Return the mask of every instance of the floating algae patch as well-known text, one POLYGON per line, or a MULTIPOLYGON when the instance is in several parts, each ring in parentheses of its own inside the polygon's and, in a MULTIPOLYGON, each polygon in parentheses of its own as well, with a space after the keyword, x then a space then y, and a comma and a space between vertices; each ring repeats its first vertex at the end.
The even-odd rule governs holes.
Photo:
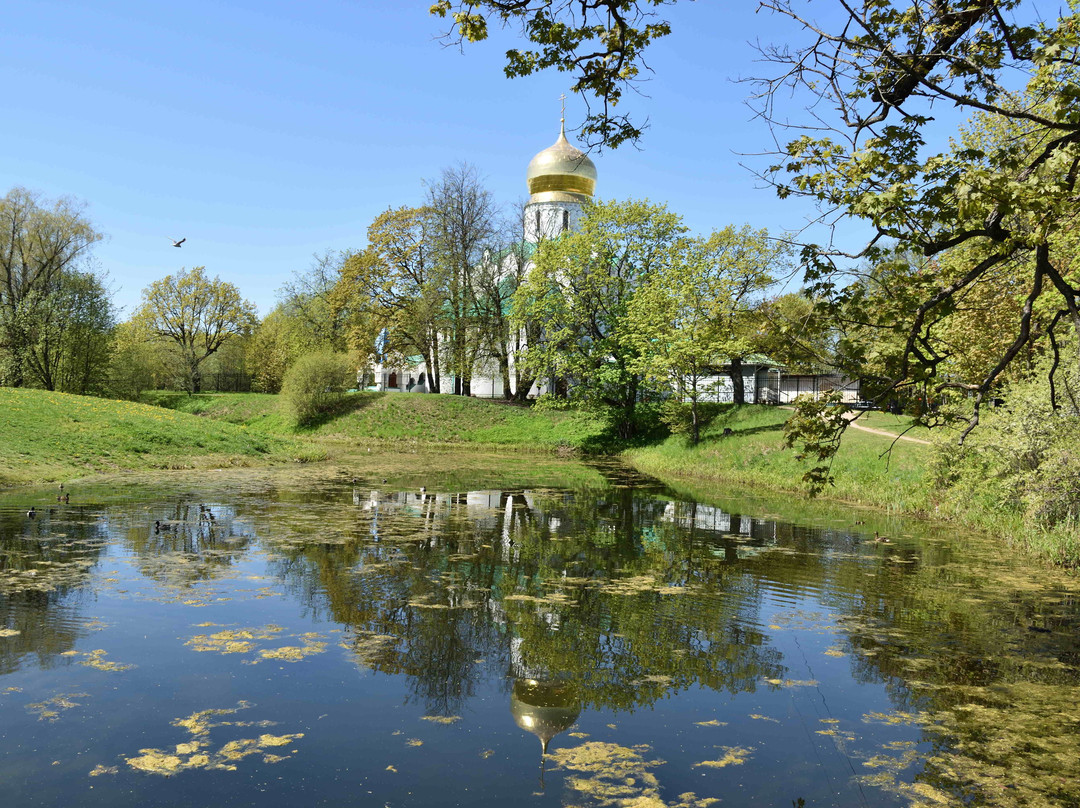
POLYGON ((185 645, 199 652, 211 652, 223 654, 248 653, 256 648, 252 631, 244 629, 228 630, 208 635, 197 635, 188 640, 185 645))
POLYGON ((271 624, 262 627, 250 628, 229 629, 211 634, 197 634, 184 643, 198 652, 209 652, 223 655, 238 654, 255 654, 255 658, 244 659, 245 664, 256 664, 261 660, 272 659, 291 662, 295 662, 323 652, 327 646, 322 635, 312 632, 295 635, 285 635, 281 626, 271 624), (260 645, 272 641, 278 642, 289 637, 295 637, 302 640, 303 645, 291 645, 274 648, 259 647, 260 645))
POLYGON ((715 768, 723 768, 735 765, 741 765, 746 762, 754 751, 754 747, 721 746, 720 749, 724 750, 724 755, 720 758, 716 760, 710 760, 704 761, 694 764, 694 767, 715 768))
POLYGON ((799 680, 771 678, 766 678, 765 681, 771 685, 781 687, 816 687, 820 684, 818 680, 799 680))
POLYGON ((912 713, 901 711, 895 711, 891 713, 875 712, 865 713, 861 719, 866 723, 876 723, 890 725, 924 726, 930 722, 929 716, 925 713, 912 713))
POLYGON ((362 669, 374 669, 380 664, 390 658, 397 646, 398 640, 395 636, 371 632, 357 632, 339 643, 340 647, 352 652, 354 662, 362 669))
POLYGON ((991 806, 1030 805, 1077 806, 1077 785, 1080 781, 1080 715, 1076 707, 1080 689, 1075 684, 1055 683, 1016 682, 993 687, 984 693, 979 703, 960 704, 932 715, 932 723, 925 728, 954 740, 928 759, 925 770, 935 773, 934 782, 952 783, 965 793, 976 792, 985 804, 991 806))
POLYGON ((656 592, 669 588, 666 584, 659 582, 655 576, 649 575, 639 575, 608 581, 597 587, 600 592, 619 595, 631 595, 656 592))
MULTIPOLYGON (((262 659, 271 659, 292 662, 298 662, 308 657, 323 653, 327 646, 326 642, 311 640, 307 640, 303 646, 286 646, 273 649, 261 649, 258 656, 262 659)), ((255 660, 250 664, 255 664, 255 660)))
POLYGON ((749 714, 749 718, 756 720, 760 720, 779 724, 781 722, 774 718, 760 714, 749 714))
POLYGON ((218 746, 211 742, 211 733, 220 728, 241 729, 251 727, 266 727, 275 725, 273 721, 223 721, 216 718, 233 715, 252 706, 249 702, 240 701, 236 708, 204 710, 170 722, 188 733, 189 740, 178 743, 171 749, 141 748, 138 755, 125 758, 125 762, 133 769, 150 774, 169 775, 191 769, 235 771, 240 760, 253 755, 261 755, 264 763, 276 763, 288 757, 266 751, 286 746, 304 737, 303 733, 279 735, 263 733, 253 738, 234 738, 218 746))
POLYGON ((716 719, 711 720, 707 721, 693 722, 696 726, 707 727, 723 727, 728 725, 728 722, 723 722, 716 719))
POLYGON ((422 746, 424 742, 419 739, 408 739, 405 744, 410 747, 418 747, 422 746))
POLYGON ((445 725, 449 725, 461 720, 461 716, 453 715, 455 716, 444 716, 426 715, 421 717, 422 720, 445 725))
POLYGON ((77 698, 86 698, 90 695, 86 693, 74 693, 70 694, 59 694, 41 702, 31 703, 26 705, 27 710, 38 715, 39 720, 55 721, 59 719, 62 711, 81 706, 79 702, 73 700, 77 698))
POLYGON ((579 746, 560 749, 548 755, 556 767, 569 771, 565 784, 575 795, 574 800, 583 799, 596 806, 613 806, 617 808, 704 808, 717 802, 714 798, 698 798, 692 791, 679 795, 677 802, 669 803, 661 798, 659 781, 651 769, 664 764, 661 760, 648 760, 643 756, 651 750, 646 744, 628 747, 602 742, 588 742, 579 746))
POLYGON ((109 661, 103 659, 107 654, 106 650, 100 649, 87 652, 81 652, 72 650, 61 653, 61 656, 74 657, 83 657, 78 660, 78 664, 88 667, 103 671, 112 672, 119 672, 135 668, 135 664, 127 664, 109 661))

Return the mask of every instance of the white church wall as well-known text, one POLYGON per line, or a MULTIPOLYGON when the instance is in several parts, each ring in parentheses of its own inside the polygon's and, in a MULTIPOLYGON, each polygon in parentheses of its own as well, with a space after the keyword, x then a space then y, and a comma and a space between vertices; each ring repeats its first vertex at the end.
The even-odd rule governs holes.
POLYGON ((566 230, 577 230, 582 214, 581 204, 571 202, 532 202, 525 207, 525 239, 536 244, 545 239, 556 238, 566 230))

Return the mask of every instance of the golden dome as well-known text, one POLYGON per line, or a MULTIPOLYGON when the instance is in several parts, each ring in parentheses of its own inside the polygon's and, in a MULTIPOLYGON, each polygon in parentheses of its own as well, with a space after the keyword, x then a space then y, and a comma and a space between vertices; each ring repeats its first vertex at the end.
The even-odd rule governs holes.
POLYGON ((568 142, 565 136, 565 127, 562 123, 559 137, 553 145, 540 152, 530 161, 527 171, 527 181, 530 194, 530 202, 587 202, 594 193, 596 181, 596 167, 589 157, 568 142))

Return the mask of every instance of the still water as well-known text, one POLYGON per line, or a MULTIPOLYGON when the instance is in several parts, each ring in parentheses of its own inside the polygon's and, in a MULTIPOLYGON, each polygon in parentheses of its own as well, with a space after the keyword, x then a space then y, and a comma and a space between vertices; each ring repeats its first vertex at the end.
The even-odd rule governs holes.
POLYGON ((369 461, 351 466, 209 473, 70 485, 71 502, 57 503, 55 489, 12 490, 0 496, 0 806, 33 806, 708 806, 1079 805, 1080 797, 1080 586, 1068 574, 1018 564, 996 540, 847 510, 707 492, 677 493, 618 468, 498 461, 464 470, 450 458, 418 455, 403 472, 369 461))

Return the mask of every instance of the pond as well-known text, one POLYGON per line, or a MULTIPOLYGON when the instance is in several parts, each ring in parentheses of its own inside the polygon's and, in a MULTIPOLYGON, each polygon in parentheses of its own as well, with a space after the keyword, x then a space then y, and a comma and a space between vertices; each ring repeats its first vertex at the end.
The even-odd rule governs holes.
POLYGON ((404 462, 379 456, 325 466, 121 478, 68 485, 66 504, 54 488, 11 490, 0 495, 0 788, 4 806, 506 806, 710 806, 1079 805, 1080 790, 1080 585, 1066 573, 1018 563, 999 540, 826 504, 808 505, 716 490, 675 492, 618 466, 413 454, 404 462))

